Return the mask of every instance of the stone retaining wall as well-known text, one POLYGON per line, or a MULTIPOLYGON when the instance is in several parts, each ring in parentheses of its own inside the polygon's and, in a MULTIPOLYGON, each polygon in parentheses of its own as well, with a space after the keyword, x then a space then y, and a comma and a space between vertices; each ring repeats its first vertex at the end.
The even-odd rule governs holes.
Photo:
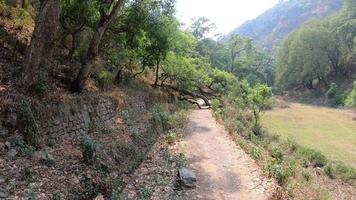
MULTIPOLYGON (((65 135, 77 135, 86 134, 90 128, 91 125, 95 125, 105 123, 111 123, 115 121, 118 117, 125 118, 129 117, 131 112, 140 112, 140 110, 145 110, 147 106, 143 102, 136 105, 132 105, 126 109, 119 109, 114 103, 111 99, 100 98, 90 102, 74 104, 72 105, 66 104, 57 108, 60 112, 53 117, 54 118, 44 119, 42 118, 38 124, 38 129, 40 134, 48 139, 56 140, 65 135)), ((37 116, 41 118, 40 113, 36 113, 37 116)))

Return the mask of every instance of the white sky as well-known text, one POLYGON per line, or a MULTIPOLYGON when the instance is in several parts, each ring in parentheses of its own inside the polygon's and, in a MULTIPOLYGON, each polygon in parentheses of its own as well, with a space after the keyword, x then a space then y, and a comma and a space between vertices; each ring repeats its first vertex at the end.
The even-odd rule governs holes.
POLYGON ((191 19, 204 16, 211 20, 217 27, 212 35, 218 33, 227 34, 247 20, 253 19, 268 9, 272 7, 279 1, 277 0, 177 0, 177 16, 180 21, 188 25, 191 23, 191 19))

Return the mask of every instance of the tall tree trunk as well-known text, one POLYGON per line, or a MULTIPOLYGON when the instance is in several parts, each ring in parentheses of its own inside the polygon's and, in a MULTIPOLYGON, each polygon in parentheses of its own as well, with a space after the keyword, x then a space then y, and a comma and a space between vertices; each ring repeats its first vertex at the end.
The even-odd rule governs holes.
POLYGON ((160 62, 158 58, 156 65, 156 71, 155 82, 153 86, 156 87, 158 85, 159 75, 159 68, 160 62))
POLYGON ((117 16, 119 11, 120 11, 125 1, 126 0, 118 0, 115 4, 110 14, 101 16, 101 18, 97 28, 91 40, 87 54, 84 63, 81 68, 78 74, 76 79, 73 84, 73 88, 75 92, 76 91, 81 92, 84 88, 86 82, 89 76, 91 69, 92 68, 99 53, 99 46, 101 42, 103 36, 106 31, 117 16))
POLYGON ((22 71, 22 83, 27 85, 31 85, 34 81, 40 64, 44 55, 47 55, 52 52, 54 37, 57 27, 61 10, 61 4, 59 0, 44 0, 41 2, 41 6, 35 22, 35 28, 31 39, 30 46, 28 47, 22 71))

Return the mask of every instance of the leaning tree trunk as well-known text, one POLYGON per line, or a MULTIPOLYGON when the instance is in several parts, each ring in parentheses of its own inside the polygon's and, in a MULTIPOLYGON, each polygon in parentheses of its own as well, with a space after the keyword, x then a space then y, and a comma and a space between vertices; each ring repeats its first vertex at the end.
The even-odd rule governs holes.
POLYGON ((27 85, 31 85, 35 80, 38 69, 44 55, 48 55, 49 52, 52 52, 54 37, 57 27, 61 10, 61 4, 59 0, 43 0, 38 14, 36 18, 35 24, 35 28, 31 39, 30 46, 28 47, 22 71, 22 83, 27 85))
POLYGON ((102 38, 104 34, 116 17, 117 16, 125 1, 126 0, 118 0, 115 5, 110 14, 102 16, 97 29, 93 36, 89 46, 85 61, 80 70, 75 81, 74 80, 73 87, 74 91, 80 92, 83 91, 86 82, 89 76, 91 69, 93 66, 98 56, 99 52, 99 46, 101 42, 102 38))

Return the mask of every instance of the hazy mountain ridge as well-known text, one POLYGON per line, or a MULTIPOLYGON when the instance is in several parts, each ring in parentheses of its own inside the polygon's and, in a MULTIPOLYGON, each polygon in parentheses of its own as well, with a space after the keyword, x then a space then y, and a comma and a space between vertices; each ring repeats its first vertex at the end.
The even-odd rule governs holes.
POLYGON ((236 33, 245 35, 250 37, 254 39, 258 44, 272 48, 277 45, 287 34, 295 30, 301 26, 304 22, 312 18, 324 17, 334 13, 339 10, 342 6, 342 0, 291 0, 287 1, 282 1, 275 5, 275 6, 256 18, 248 21, 243 24, 235 29, 232 33, 236 33))

